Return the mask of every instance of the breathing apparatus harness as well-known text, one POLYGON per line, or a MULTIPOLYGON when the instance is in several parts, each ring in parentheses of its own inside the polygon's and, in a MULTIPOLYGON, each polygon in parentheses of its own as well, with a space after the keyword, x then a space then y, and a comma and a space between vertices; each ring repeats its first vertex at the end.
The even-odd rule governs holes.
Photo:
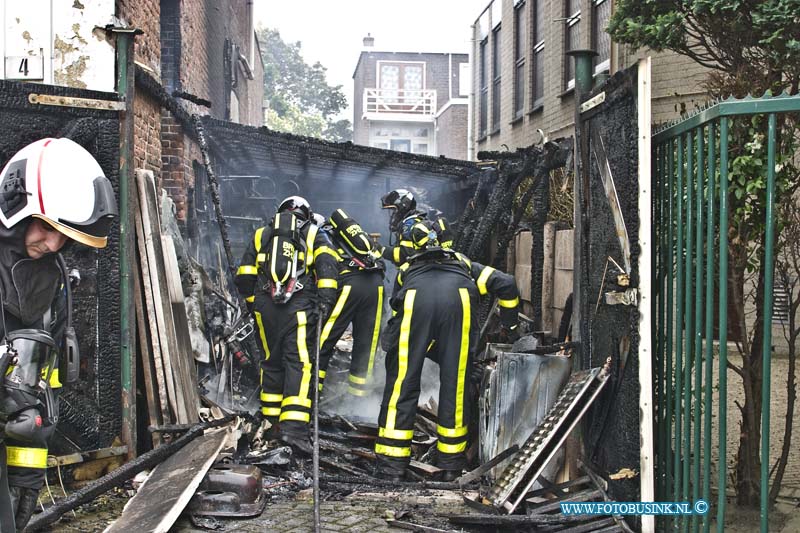
MULTIPOLYGON (((2 429, 0 440, 7 438, 44 447, 58 422, 58 413, 55 396, 50 381, 56 368, 58 355, 56 342, 48 332, 42 329, 20 329, 11 332, 7 331, 4 307, 2 303, 4 296, 0 286, 0 316, 5 334, 0 344, 0 425, 2 429)), ((78 378, 80 358, 76 334, 72 324, 72 297, 69 277, 63 257, 58 253, 57 261, 65 287, 67 316, 64 337, 65 372, 58 375, 64 376, 66 382, 74 382, 78 378)))
MULTIPOLYGON (((264 280, 262 287, 275 303, 284 304, 290 300, 294 293, 301 291, 305 287, 299 278, 305 274, 308 262, 308 252, 306 243, 301 230, 309 221, 300 221, 290 212, 276 213, 276 215, 266 237, 262 242, 268 247, 266 253, 263 254, 264 261, 258 261, 259 276, 264 280)), ((263 255, 259 251, 259 259, 263 255)))

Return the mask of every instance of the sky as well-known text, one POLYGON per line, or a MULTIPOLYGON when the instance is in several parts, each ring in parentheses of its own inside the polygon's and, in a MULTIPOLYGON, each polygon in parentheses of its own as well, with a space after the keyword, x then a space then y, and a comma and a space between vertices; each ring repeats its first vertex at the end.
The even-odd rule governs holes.
MULTIPOLYGON (((310 65, 317 61, 328 69, 328 84, 341 85, 350 106, 353 100, 353 74, 362 47, 362 39, 369 33, 375 38, 374 51, 468 53, 470 49, 471 26, 488 4, 490 0, 278 0, 254 0, 255 25, 278 29, 283 39, 288 42, 300 41, 303 57, 310 65)), ((339 118, 353 119, 351 106, 339 118)))

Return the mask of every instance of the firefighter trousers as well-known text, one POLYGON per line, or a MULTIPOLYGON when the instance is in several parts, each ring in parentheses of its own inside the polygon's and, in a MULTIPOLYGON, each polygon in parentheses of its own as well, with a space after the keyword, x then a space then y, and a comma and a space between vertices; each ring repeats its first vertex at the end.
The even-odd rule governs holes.
POLYGON ((367 385, 372 375, 380 330, 383 307, 383 296, 384 292, 382 271, 354 271, 340 276, 336 303, 321 333, 320 366, 320 384, 324 381, 326 372, 336 344, 348 325, 352 323, 353 344, 349 376, 349 393, 356 396, 367 396, 367 385))
POLYGON ((301 439, 308 435, 312 408, 313 364, 317 316, 313 299, 302 292, 294 294, 290 301, 284 304, 276 304, 266 293, 260 292, 255 294, 254 313, 260 341, 265 357, 261 364, 261 412, 271 423, 280 422, 281 433, 301 439))
POLYGON ((421 372, 428 348, 435 342, 440 370, 440 383, 437 435, 438 466, 446 470, 459 470, 464 467, 469 418, 468 393, 469 374, 477 335, 477 314, 478 290, 470 278, 462 274, 449 271, 431 270, 408 280, 400 292, 393 297, 393 306, 397 314, 390 320, 385 333, 384 345, 387 350, 386 361, 386 382, 379 418, 379 434, 375 448, 379 472, 391 475, 402 475, 410 461, 414 422, 420 393, 421 372))

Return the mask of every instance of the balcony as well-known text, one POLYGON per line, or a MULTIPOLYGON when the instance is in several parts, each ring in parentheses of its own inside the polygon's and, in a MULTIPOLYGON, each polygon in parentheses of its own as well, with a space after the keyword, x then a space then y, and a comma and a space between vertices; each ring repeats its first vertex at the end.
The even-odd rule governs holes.
POLYGON ((436 90, 373 89, 364 89, 363 100, 363 118, 370 120, 404 121, 421 122, 433 121, 437 108, 436 90))

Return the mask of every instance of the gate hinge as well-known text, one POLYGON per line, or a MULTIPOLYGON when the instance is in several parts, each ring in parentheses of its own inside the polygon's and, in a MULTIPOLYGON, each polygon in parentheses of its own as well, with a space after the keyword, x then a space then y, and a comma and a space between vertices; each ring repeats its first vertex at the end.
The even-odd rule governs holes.
POLYGON ((124 111, 126 106, 124 101, 103 100, 99 99, 59 96, 31 93, 28 97, 29 102, 34 104, 60 106, 103 110, 120 111, 124 111))

